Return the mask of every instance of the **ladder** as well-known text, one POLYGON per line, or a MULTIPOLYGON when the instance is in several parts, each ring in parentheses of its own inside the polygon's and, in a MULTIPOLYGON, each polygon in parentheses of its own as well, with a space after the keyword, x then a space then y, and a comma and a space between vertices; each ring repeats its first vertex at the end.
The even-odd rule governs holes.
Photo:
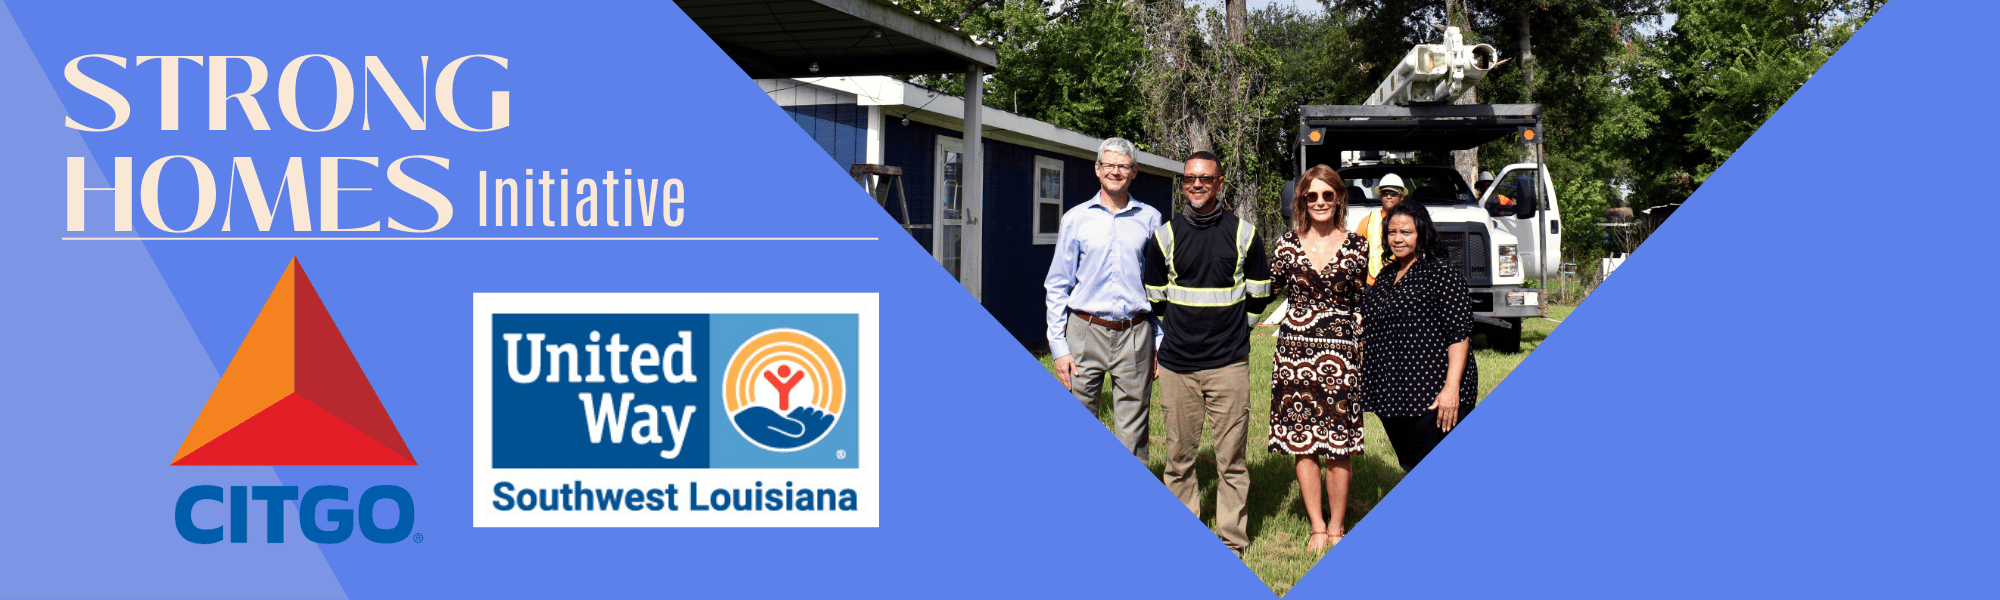
POLYGON ((903 170, 899 167, 873 164, 855 164, 850 167, 850 175, 888 212, 897 217, 902 227, 915 238, 917 229, 929 229, 933 226, 929 224, 911 224, 909 210, 901 178, 903 170), (898 205, 897 210, 891 211, 888 204, 888 196, 893 187, 898 205))

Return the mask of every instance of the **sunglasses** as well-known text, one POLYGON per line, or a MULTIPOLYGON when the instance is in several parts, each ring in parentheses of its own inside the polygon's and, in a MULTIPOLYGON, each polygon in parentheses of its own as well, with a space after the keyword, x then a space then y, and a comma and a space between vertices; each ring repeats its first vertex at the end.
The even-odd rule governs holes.
POLYGON ((1328 192, 1306 192, 1302 197, 1308 202, 1338 202, 1340 199, 1339 193, 1330 191, 1328 192))

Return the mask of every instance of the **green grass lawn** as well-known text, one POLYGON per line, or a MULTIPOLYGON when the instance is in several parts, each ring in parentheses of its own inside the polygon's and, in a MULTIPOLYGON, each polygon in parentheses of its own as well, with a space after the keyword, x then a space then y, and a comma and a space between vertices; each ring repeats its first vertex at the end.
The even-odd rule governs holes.
MULTIPOLYGON (((1258 327, 1252 332, 1250 364, 1251 387, 1248 466, 1252 482, 1248 508, 1251 543, 1244 562, 1278 594, 1283 596, 1319 559, 1304 549, 1311 528, 1297 487, 1292 456, 1269 453, 1265 448, 1270 416, 1270 377, 1276 340, 1274 327, 1258 327)), ((1355 476, 1351 484, 1345 526, 1350 532, 1404 475, 1375 414, 1365 415, 1365 453, 1354 459, 1355 476)), ((1565 319, 1573 307, 1550 306, 1548 319, 1528 319, 1522 337, 1523 353, 1507 355, 1484 347, 1482 339, 1475 339, 1474 356, 1479 365, 1481 402, 1556 326, 1554 320, 1565 319)), ((1204 523, 1213 528, 1217 482, 1211 434, 1205 428, 1196 470, 1202 489, 1204 523)), ((1167 452, 1158 389, 1155 385, 1152 400, 1148 466, 1158 476, 1163 470, 1167 452)), ((1109 432, 1111 418, 1108 385, 1101 418, 1109 432)), ((1052 357, 1042 355, 1043 365, 1052 369, 1052 357)))

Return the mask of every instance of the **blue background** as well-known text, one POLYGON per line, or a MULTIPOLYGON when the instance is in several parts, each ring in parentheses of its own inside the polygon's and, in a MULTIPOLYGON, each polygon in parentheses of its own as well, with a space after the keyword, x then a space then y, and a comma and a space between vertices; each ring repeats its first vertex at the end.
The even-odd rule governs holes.
MULTIPOLYGON (((6 343, 0 349, 8 393, 0 420, 0 597, 401 597, 614 594, 735 597, 770 576, 753 557, 776 547, 831 550, 788 564, 785 576, 837 595, 1260 597, 1268 592, 843 174, 800 129, 670 4, 514 9, 385 4, 101 7, 9 2, 0 38, 0 180, 8 183, 0 229, 6 343), (473 292, 881 292, 881 527, 874 529, 471 529, 469 303, 473 292), (63 242, 63 156, 136 156, 135 170, 166 154, 193 154, 226 172, 227 156, 256 156, 269 172, 283 157, 443 155, 450 173, 428 173, 458 205, 453 230, 473 220, 469 180, 477 170, 618 169, 688 182, 688 220, 674 236, 865 236, 874 242, 63 242), (166 466, 288 259, 297 254, 420 464, 415 467, 172 467, 166 466), (259 55, 277 72, 296 55, 334 53, 358 73, 362 54, 392 60, 485 53, 510 57, 510 70, 468 68, 464 90, 513 90, 514 126, 498 132, 407 131, 380 110, 374 131, 299 132, 282 123, 271 87, 260 95, 275 130, 207 130, 201 68, 184 74, 183 131, 156 129, 157 62, 132 66, 115 83, 135 105, 132 123, 112 133, 63 129, 63 115, 102 124, 103 105, 61 83, 62 64, 87 53, 259 55), (173 530, 173 500, 190 485, 401 485, 414 495, 421 543, 305 543, 189 545, 173 530)), ((1995 527, 1990 369, 1992 274, 1986 186, 1936 185, 1991 174, 1993 85, 1970 59, 1945 59, 1953 24, 1995 22, 1992 3, 1891 2, 1582 307, 1288 596, 1986 596, 1995 527)), ((379 184, 344 203, 358 219, 428 210, 379 184)), ((327 111, 308 68, 304 113, 316 125, 327 111)), ((94 228, 107 223, 105 193, 93 193, 94 228)), ((222 508, 207 502, 197 524, 221 523, 222 508)), ((191 199, 181 195, 166 211, 185 220, 191 199)))
MULTIPOLYGON (((680 371, 678 353, 670 364, 645 370, 659 379, 649 385, 633 379, 623 385, 612 381, 608 346, 615 333, 623 345, 632 347, 620 356, 620 373, 632 377, 631 362, 640 344, 653 344, 665 363, 667 346, 680 343, 680 331, 690 331, 692 372, 704 378, 709 371, 704 345, 710 340, 708 315, 560 314, 494 314, 493 318, 492 413, 493 468, 701 468, 710 466, 710 440, 714 431, 701 413, 717 409, 707 386, 698 382, 671 383, 662 374, 680 371), (514 383, 508 370, 506 333, 547 333, 541 350, 541 374, 530 384, 514 383), (634 394, 624 421, 622 442, 612 441, 608 422, 599 441, 592 443, 580 393, 591 394, 590 414, 597 415, 608 392, 615 412, 624 393, 634 394), (569 383, 569 360, 565 357, 559 366, 548 355, 549 345, 575 344, 579 376, 591 375, 591 355, 586 349, 591 331, 598 331, 601 383, 569 383), (650 403, 660 412, 656 425, 663 444, 635 444, 631 431, 644 417, 636 407, 650 403), (679 419, 689 405, 697 406, 678 456, 668 461, 659 453, 675 448, 667 412, 679 419), (545 380, 557 368, 564 379, 554 384, 545 380)), ((517 341, 520 369, 528 369, 529 340, 517 341)))
POLYGON ((856 468, 862 456, 858 443, 864 409, 858 401, 860 388, 857 334, 860 320, 855 315, 740 315, 718 314, 709 318, 714 343, 711 347, 709 387, 714 407, 709 416, 711 430, 716 432, 713 450, 713 466, 717 468, 856 468), (838 419, 819 441, 797 451, 780 453, 759 448, 745 439, 733 425, 722 398, 722 387, 729 360, 737 349, 752 336, 777 327, 804 331, 821 340, 835 355, 847 379, 844 389, 845 399, 838 419), (845 459, 838 456, 839 451, 845 451, 845 459))

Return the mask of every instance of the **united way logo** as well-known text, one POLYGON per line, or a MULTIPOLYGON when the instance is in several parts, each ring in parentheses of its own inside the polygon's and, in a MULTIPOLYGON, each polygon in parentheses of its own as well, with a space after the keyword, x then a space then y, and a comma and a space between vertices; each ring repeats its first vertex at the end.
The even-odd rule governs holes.
POLYGON ((837 425, 844 402, 846 383, 840 364, 826 344, 809 333, 791 329, 763 331, 735 350, 725 373, 724 402, 736 431, 757 447, 777 452, 793 452, 813 446, 837 425))
POLYGON ((549 526, 876 526, 878 301, 874 294, 573 294, 474 294, 474 525, 482 527, 549 526))

